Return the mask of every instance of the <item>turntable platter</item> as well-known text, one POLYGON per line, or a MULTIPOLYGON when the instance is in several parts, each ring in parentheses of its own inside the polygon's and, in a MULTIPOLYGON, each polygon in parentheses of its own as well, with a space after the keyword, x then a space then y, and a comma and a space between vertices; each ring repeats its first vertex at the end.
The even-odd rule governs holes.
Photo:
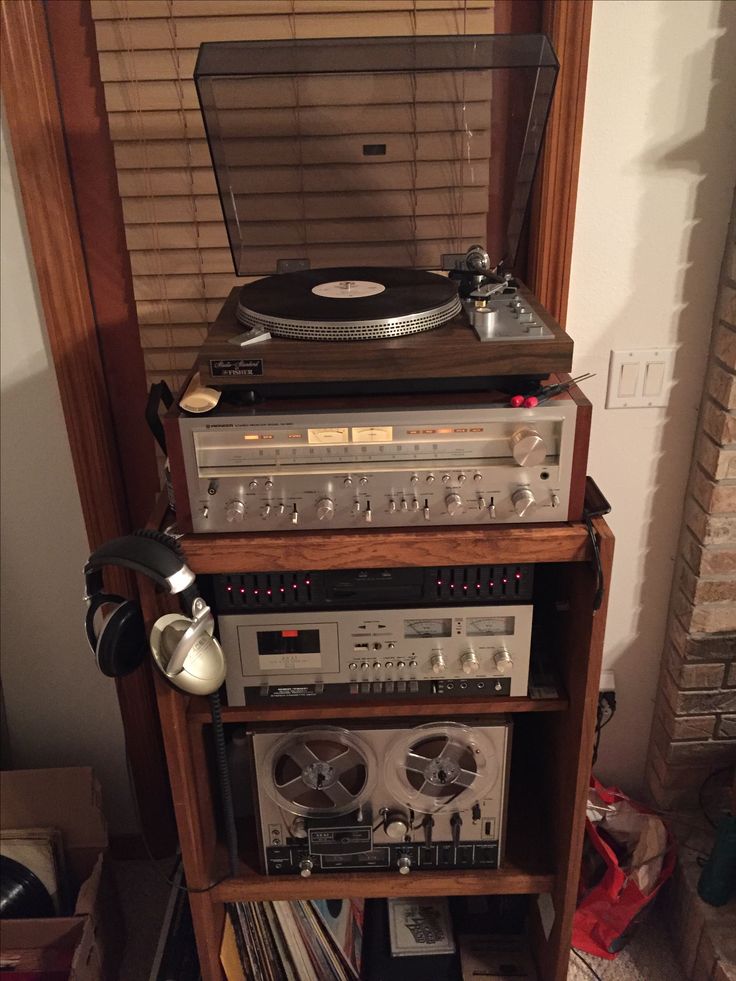
POLYGON ((438 327, 454 317, 461 309, 456 283, 443 276, 423 271, 377 267, 341 267, 296 272, 267 277, 242 287, 239 297, 237 319, 243 326, 268 330, 272 335, 304 340, 373 340, 417 333, 438 327))

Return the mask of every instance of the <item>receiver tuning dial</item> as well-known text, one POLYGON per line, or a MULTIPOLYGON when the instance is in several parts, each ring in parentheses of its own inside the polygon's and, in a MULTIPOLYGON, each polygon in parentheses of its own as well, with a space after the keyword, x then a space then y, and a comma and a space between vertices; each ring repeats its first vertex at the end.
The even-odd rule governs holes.
POLYGON ((463 509, 463 501, 459 494, 450 494, 446 496, 445 501, 448 513, 452 516, 462 513, 463 509))
POLYGON ((521 487, 512 493, 511 499, 515 512, 519 517, 523 517, 526 513, 535 503, 535 498, 532 490, 528 487, 521 487))
POLYGON ((320 521, 331 520, 334 515, 335 509, 334 501, 329 498, 322 498, 317 502, 316 507, 317 516, 320 521))
POLYGON ((540 465, 547 456, 547 448, 541 435, 534 429, 525 427, 516 431, 510 438, 510 448, 515 461, 518 465, 523 467, 540 465))
POLYGON ((228 522, 238 522, 243 520, 246 512, 245 504, 239 500, 231 500, 225 504, 225 517, 228 522))

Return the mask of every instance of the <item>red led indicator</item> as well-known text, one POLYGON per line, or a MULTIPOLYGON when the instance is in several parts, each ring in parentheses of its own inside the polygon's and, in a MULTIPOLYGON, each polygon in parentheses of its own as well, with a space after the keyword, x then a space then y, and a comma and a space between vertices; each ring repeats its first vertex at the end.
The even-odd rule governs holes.
POLYGON ((246 589, 243 587, 240 588, 240 593, 244 595, 246 593, 246 589))
POLYGON ((272 595, 272 590, 270 589, 267 590, 267 595, 270 596, 272 595))
POLYGON ((295 582, 292 586, 293 591, 294 590, 297 590, 298 588, 297 584, 295 582))
POLYGON ((307 586, 311 585, 311 580, 306 578, 305 583, 307 586))
POLYGON ((467 584, 463 584, 463 590, 467 592, 468 586, 467 584))
POLYGON ((283 593, 285 592, 285 587, 281 586, 283 587, 280 587, 280 592, 283 593))
POLYGON ((299 630, 282 630, 280 635, 284 638, 293 638, 299 636, 299 630))
POLYGON ((489 590, 493 590, 494 586, 494 582, 490 580, 489 585, 489 590))
POLYGON ((515 578, 518 580, 522 579, 521 578, 521 573, 517 572, 515 575, 515 578))
POLYGON ((255 588, 253 591, 255 596, 259 595, 259 589, 255 588))
POLYGON ((507 584, 508 582, 507 578, 503 578, 502 581, 503 584, 507 584))
POLYGON ((227 585, 226 589, 229 593, 230 592, 232 591, 232 587, 231 585, 227 585))

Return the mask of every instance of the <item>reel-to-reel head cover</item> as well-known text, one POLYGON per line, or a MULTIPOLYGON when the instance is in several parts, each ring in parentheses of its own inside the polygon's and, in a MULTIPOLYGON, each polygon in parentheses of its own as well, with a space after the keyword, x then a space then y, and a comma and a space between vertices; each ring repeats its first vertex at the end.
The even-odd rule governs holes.
POLYGON ((333 726, 304 727, 286 733, 267 730, 250 732, 257 787, 262 861, 267 873, 299 872, 303 875, 345 869, 396 869, 404 875, 413 869, 499 866, 510 746, 510 722, 496 717, 475 726, 449 721, 428 723, 402 729, 379 726, 351 731, 333 726))

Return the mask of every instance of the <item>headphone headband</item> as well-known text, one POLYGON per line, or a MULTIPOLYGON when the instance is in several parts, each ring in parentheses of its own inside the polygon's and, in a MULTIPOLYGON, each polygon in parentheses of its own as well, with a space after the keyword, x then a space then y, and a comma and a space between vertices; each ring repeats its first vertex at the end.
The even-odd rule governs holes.
MULTIPOLYGON (((84 569, 87 598, 101 591, 103 584, 102 569, 108 565, 127 568, 146 575, 172 594, 190 593, 196 578, 186 564, 175 538, 156 532, 140 531, 110 541, 102 545, 90 557, 84 569)), ((190 603, 196 595, 196 589, 192 596, 187 595, 181 599, 190 603)))

